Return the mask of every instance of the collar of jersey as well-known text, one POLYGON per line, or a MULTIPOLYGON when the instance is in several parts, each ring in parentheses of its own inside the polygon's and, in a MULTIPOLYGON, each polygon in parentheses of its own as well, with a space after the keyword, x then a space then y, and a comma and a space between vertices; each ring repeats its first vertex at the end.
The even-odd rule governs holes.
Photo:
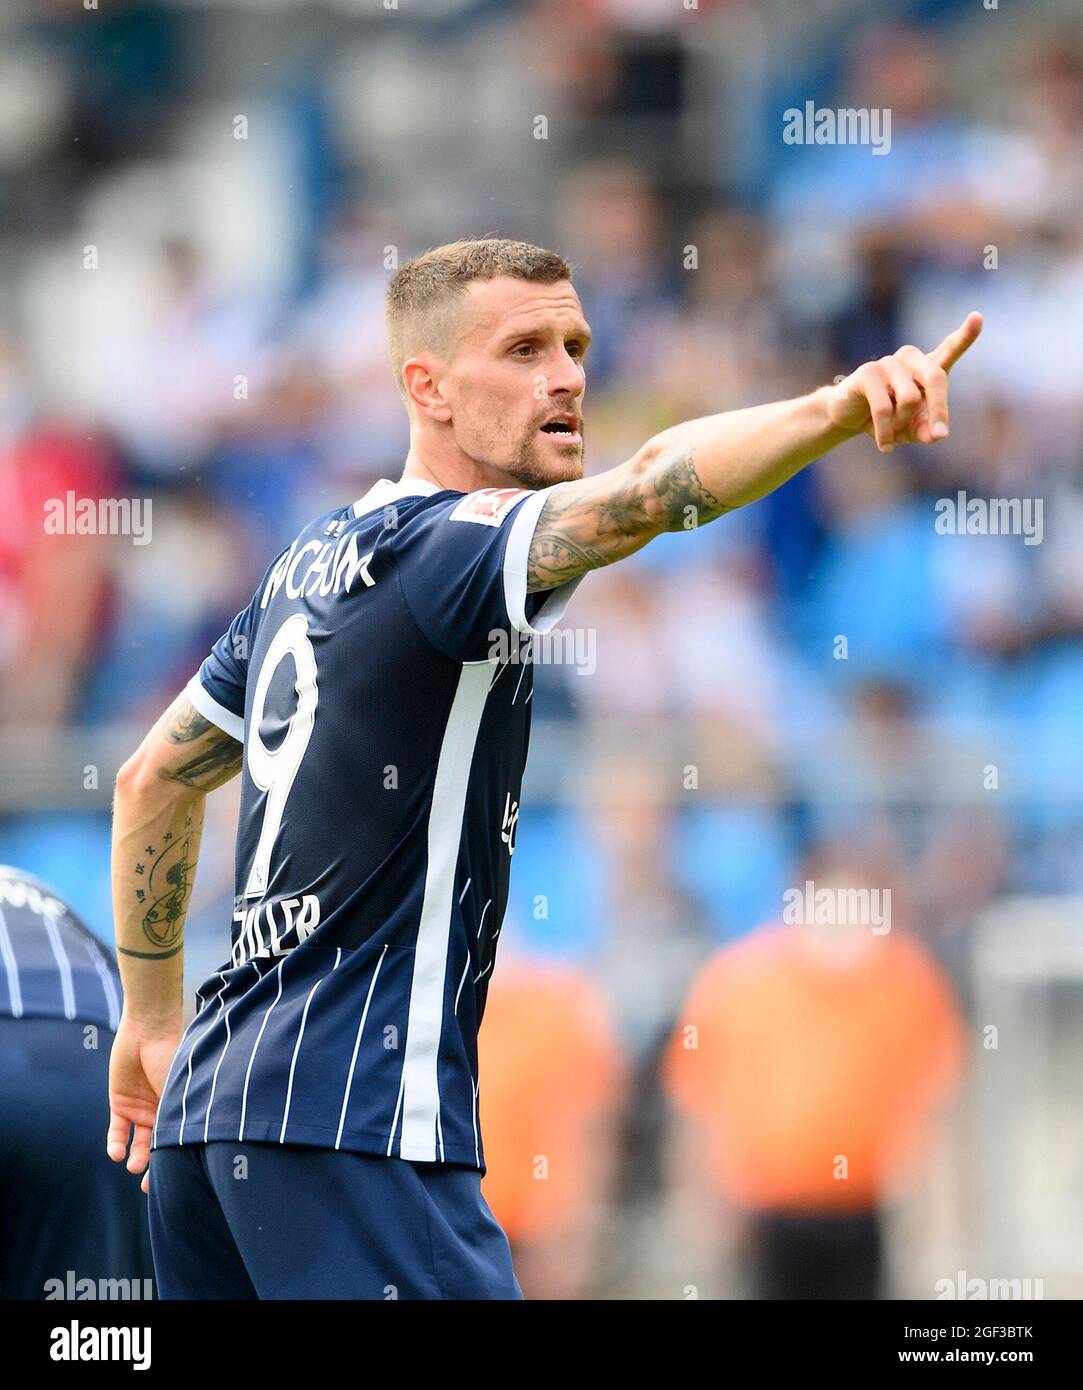
POLYGON ((356 518, 367 512, 379 509, 394 501, 413 496, 427 496, 443 490, 436 484, 426 479, 410 477, 398 480, 380 479, 360 498, 355 501, 352 509, 356 518))

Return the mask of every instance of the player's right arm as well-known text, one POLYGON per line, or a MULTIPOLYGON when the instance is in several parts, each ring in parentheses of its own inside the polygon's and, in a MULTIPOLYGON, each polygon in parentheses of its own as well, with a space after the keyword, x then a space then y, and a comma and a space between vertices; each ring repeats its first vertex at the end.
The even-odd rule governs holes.
POLYGON ((876 362, 867 363, 839 383, 800 398, 688 421, 666 430, 649 440, 629 461, 606 473, 553 487, 539 516, 529 554, 527 587, 532 591, 549 589, 632 554, 662 532, 694 528, 771 493, 801 469, 841 443, 863 432, 871 434, 883 453, 902 443, 934 444, 948 435, 947 379, 949 370, 981 333, 982 317, 974 312, 929 355, 910 345, 876 362))
POLYGON ((244 745, 211 723, 183 693, 169 707, 117 774, 114 804, 112 854, 112 883, 117 956, 124 989, 123 1013, 110 1057, 110 1123, 106 1150, 115 1161, 125 1161, 130 1172, 145 1173, 149 1159, 152 1127, 167 1073, 183 1031, 183 933, 200 847, 206 795, 239 773, 244 745))

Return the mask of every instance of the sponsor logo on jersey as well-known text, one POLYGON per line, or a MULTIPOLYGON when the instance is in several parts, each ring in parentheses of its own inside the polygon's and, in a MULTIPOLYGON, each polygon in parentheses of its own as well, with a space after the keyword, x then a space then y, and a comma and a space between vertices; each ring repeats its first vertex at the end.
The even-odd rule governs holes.
POLYGON ((466 496, 450 514, 450 520, 476 523, 495 527, 501 525, 509 511, 521 497, 527 495, 528 489, 514 488, 487 488, 466 496))

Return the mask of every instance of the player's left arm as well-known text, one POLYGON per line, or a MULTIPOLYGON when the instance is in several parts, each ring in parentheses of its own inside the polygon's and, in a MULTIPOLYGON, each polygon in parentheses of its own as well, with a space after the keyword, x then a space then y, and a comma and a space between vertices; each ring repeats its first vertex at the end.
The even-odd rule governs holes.
POLYGON ((764 497, 823 454, 865 431, 885 454, 904 442, 930 445, 948 437, 948 372, 978 337, 983 323, 980 314, 972 313, 929 354, 907 345, 892 355, 863 365, 842 381, 800 398, 688 421, 655 435, 630 460, 600 475, 553 487, 539 516, 529 554, 527 584, 530 591, 547 590, 634 553, 662 532, 692 529, 764 497))
POLYGON ((112 883, 117 955, 124 988, 123 1012, 110 1060, 110 1124, 107 1145, 109 1155, 135 1173, 145 1171, 149 1158, 151 1130, 168 1069, 182 1033, 183 931, 198 859, 207 793, 231 780, 241 769, 243 745, 208 721, 183 693, 169 707, 117 774, 114 804, 112 850, 112 883))

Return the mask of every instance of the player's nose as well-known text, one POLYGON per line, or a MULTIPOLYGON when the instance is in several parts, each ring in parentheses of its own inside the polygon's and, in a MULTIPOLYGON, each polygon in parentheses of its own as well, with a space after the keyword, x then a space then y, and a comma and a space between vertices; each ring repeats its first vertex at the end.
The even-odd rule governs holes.
POLYGON ((585 386, 585 372, 582 362, 569 354, 565 349, 556 355, 549 374, 548 384, 550 396, 568 395, 578 396, 583 393, 585 386))

